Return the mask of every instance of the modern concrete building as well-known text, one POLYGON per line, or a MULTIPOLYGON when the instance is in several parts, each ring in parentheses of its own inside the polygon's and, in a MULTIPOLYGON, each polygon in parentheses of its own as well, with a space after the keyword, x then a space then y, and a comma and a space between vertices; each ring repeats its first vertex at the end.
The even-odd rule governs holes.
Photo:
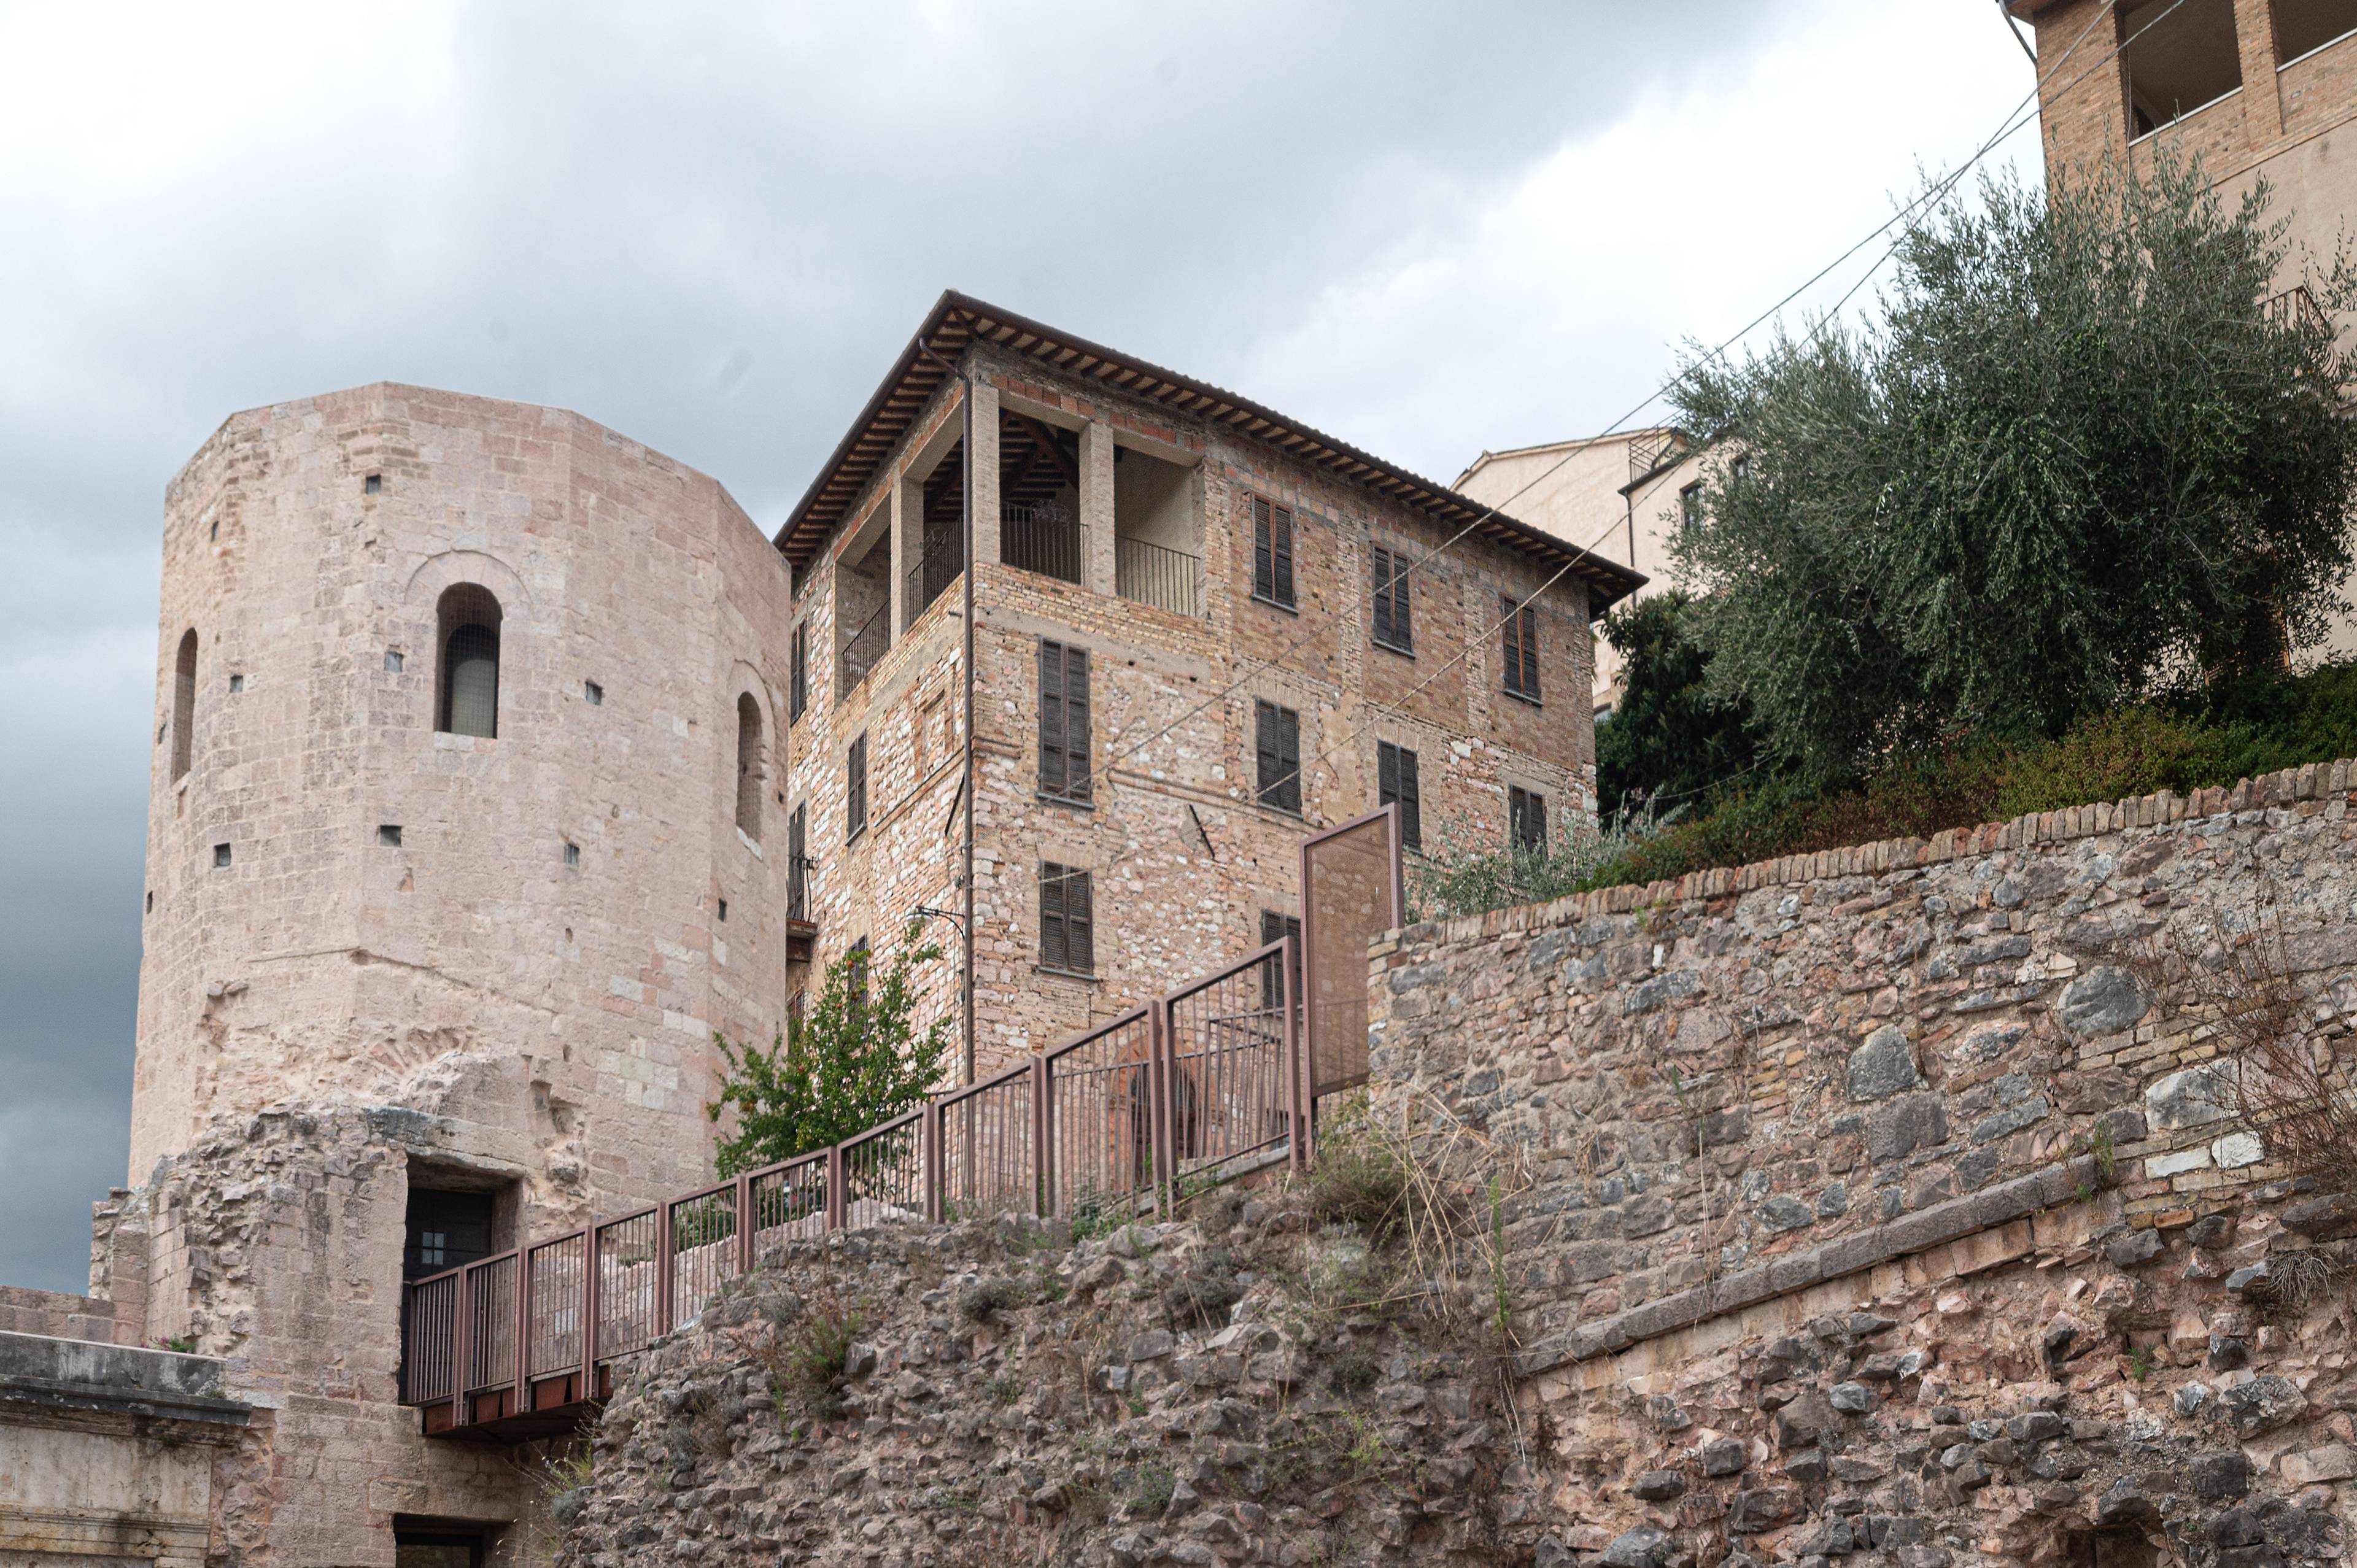
POLYGON ((213 1546, 250 1563, 445 1565, 534 1560, 546 1524, 533 1461, 549 1426, 486 1424, 436 1438, 399 1399, 404 1282, 708 1182, 720 1034, 766 1041, 845 952, 893 944, 915 914, 946 944, 921 1006, 969 1033, 959 1072, 985 1073, 1254 949, 1297 917, 1301 837, 1395 800, 1427 835, 1452 819, 1483 838, 1561 832, 1593 811, 1590 618, 1641 584, 1637 574, 1236 396, 953 294, 939 301, 772 540, 711 479, 571 413, 382 384, 234 415, 168 488, 130 1183, 100 1207, 89 1297, 0 1291, 0 1328, 178 1348, 217 1364, 219 1399, 249 1413, 207 1473, 213 1546))

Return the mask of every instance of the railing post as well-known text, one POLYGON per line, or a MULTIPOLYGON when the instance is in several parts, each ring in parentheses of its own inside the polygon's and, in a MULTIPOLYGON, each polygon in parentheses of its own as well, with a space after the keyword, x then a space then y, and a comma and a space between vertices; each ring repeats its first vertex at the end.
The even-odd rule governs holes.
POLYGON ((461 1264, 457 1277, 455 1295, 457 1305, 452 1370, 453 1427, 468 1424, 469 1404, 468 1390, 472 1345, 472 1321, 471 1276, 475 1264, 461 1264))
POLYGON ((826 1177, 827 1230, 835 1230, 846 1228, 848 1201, 842 1144, 830 1146, 827 1153, 826 1177))
POLYGON ((1300 1035, 1296 1014, 1296 965, 1302 961, 1294 935, 1287 933, 1281 938, 1278 993, 1282 1009, 1283 1027, 1282 1068, 1286 1085, 1289 1128, 1289 1168, 1297 1173, 1308 1170, 1310 1158, 1310 1133, 1307 1113, 1305 1068, 1301 1059, 1300 1035))
POLYGON ((529 1243, 520 1243, 517 1249, 516 1323, 514 1362, 514 1391, 511 1414, 526 1414, 530 1409, 530 1362, 529 1347, 532 1295, 531 1265, 533 1251, 529 1243))
POLYGON ((1171 1187, 1169 1082, 1168 1069, 1168 1020, 1166 1004, 1158 1000, 1149 1004, 1148 1058, 1147 1069, 1150 1123, 1151 1176, 1155 1190, 1157 1219, 1168 1219, 1172 1216, 1168 1195, 1171 1187))
POLYGON ((652 1329, 653 1337, 659 1338, 668 1334, 672 1328, 674 1261, 673 1243, 673 1219, 671 1202, 666 1197, 656 1204, 656 1289, 652 1329))
POLYGON ((924 1107, 920 1122, 920 1137, 925 1183, 924 1193, 925 1214, 928 1223, 939 1224, 943 1217, 942 1125, 942 1111, 938 1101, 929 1100, 924 1107))
POLYGON ((751 1182, 749 1173, 741 1173, 736 1177, 735 1195, 737 1249, 737 1273, 740 1277, 752 1272, 755 1262, 755 1236, 751 1182))
POLYGON ((580 1294, 582 1352, 580 1398, 585 1401, 596 1399, 599 1302, 599 1230, 593 1217, 584 1227, 583 1275, 580 1294))
POLYGON ((1050 1217, 1053 1209, 1052 1162, 1049 1129, 1052 1124, 1052 1080, 1045 1055, 1034 1055, 1030 1064, 1032 1121, 1031 1157, 1034 1214, 1043 1219, 1050 1217))

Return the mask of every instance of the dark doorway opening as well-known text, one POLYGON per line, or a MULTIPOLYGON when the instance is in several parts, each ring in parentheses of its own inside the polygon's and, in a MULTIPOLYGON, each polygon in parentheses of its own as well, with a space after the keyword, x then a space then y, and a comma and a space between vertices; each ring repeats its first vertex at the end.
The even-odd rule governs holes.
POLYGON ((481 1568, 484 1561, 483 1539, 479 1534, 399 1531, 395 1533, 395 1568, 481 1568))
POLYGON ((2065 1539, 2065 1562, 2069 1568, 2159 1568, 2160 1559, 2157 1549, 2146 1536, 2136 1530, 2093 1530, 2071 1532, 2065 1539))
POLYGON ((437 1190, 412 1187, 408 1193, 404 1251, 404 1281, 409 1282, 481 1260, 491 1254, 496 1197, 491 1191, 437 1190))

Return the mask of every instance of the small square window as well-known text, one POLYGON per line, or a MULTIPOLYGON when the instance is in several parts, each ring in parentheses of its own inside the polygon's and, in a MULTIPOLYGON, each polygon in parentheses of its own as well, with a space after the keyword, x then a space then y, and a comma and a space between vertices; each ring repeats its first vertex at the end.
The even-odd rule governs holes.
POLYGON ((377 832, 377 841, 380 845, 390 847, 400 847, 403 843, 403 828, 397 824, 380 824, 377 832))
POLYGON ((381 474, 371 473, 365 477, 363 486, 364 493, 371 495, 381 493, 382 487, 382 478, 381 474))
POLYGON ((727 902, 725 898, 717 900, 717 918, 722 922, 726 922, 728 908, 727 902))
POLYGON ((404 656, 399 650, 387 650, 384 656, 384 668, 387 672, 402 673, 404 667, 404 656))
POLYGON ((242 693, 246 682, 242 674, 231 674, 229 680, 229 690, 231 694, 242 693))
POLYGON ((577 868, 580 863, 580 852, 577 844, 568 842, 563 845, 563 860, 565 866, 577 868))
POLYGON ((591 705, 602 705, 603 698, 603 688, 599 683, 593 682, 586 682, 584 687, 585 700, 591 705))
POLYGON ((231 847, 228 843, 214 844, 212 853, 213 856, 212 863, 215 868, 225 868, 231 865, 231 847))

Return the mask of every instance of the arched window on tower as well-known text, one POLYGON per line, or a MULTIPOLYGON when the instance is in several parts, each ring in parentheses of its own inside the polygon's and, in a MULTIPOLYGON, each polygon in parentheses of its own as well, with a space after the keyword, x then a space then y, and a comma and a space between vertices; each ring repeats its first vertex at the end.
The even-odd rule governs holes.
POLYGON ((501 610, 496 597, 480 585, 460 583, 443 592, 437 605, 439 658, 436 730, 485 738, 496 738, 501 610))
POLYGON ((171 779, 176 782, 188 772, 192 762, 192 726, 196 693, 199 634, 192 628, 186 631, 179 644, 177 656, 170 728, 172 754, 171 779))
POLYGON ((740 694, 737 704, 738 724, 736 823, 749 839, 759 840, 764 770, 761 764, 762 720, 759 706, 750 693, 740 694))

